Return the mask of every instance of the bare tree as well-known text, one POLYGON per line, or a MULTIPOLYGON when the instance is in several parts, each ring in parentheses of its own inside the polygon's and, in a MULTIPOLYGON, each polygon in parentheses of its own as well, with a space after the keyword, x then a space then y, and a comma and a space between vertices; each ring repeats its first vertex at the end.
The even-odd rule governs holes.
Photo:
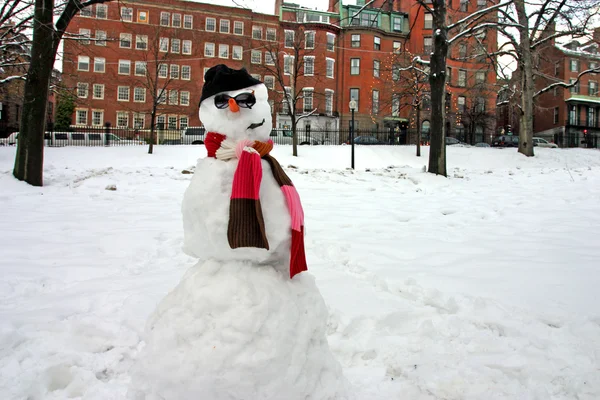
POLYGON ((311 85, 312 89, 309 94, 314 102, 315 96, 324 98, 324 94, 319 88, 319 83, 323 81, 325 77, 321 71, 326 71, 326 67, 320 69, 316 57, 312 57, 318 44, 314 35, 314 31, 310 31, 300 24, 290 23, 289 29, 286 28, 283 41, 266 43, 262 48, 265 52, 265 61, 260 69, 264 74, 273 76, 275 80, 274 90, 277 94, 276 98, 285 114, 290 118, 292 135, 293 151, 293 156, 298 156, 298 122, 303 119, 315 114, 317 109, 305 101, 305 85, 311 85))
POLYGON ((19 79, 24 80, 29 62, 31 39, 27 32, 32 27, 33 11, 33 2, 28 0, 14 0, 4 2, 0 9, 0 70, 4 71, 3 77, 0 80, 0 85, 19 79))
POLYGON ((31 49, 31 60, 26 78, 22 117, 20 126, 19 139, 13 172, 14 177, 35 186, 43 186, 43 154, 44 136, 49 88, 54 64, 59 44, 70 22, 81 9, 99 3, 103 3, 110 0, 90 0, 83 2, 76 0, 68 0, 56 6, 52 0, 35 0, 33 23, 33 39, 31 49), (58 16, 55 21, 55 12, 58 16))

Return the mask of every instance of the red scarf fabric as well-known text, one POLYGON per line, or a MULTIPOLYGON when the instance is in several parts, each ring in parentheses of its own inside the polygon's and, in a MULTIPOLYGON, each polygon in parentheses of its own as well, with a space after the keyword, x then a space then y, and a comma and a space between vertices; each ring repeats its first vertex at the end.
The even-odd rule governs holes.
MULTIPOLYGON (((259 195, 260 185, 262 178, 262 169, 261 158, 267 161, 271 167, 273 175, 283 192, 292 220, 292 236, 290 266, 290 279, 300 272, 307 270, 304 242, 304 215, 299 196, 289 177, 285 173, 276 159, 268 154, 273 146, 272 141, 265 142, 255 141, 240 141, 235 148, 235 153, 239 161, 234 176, 230 201, 230 206, 228 230, 228 238, 229 244, 232 249, 243 247, 253 247, 269 249, 259 195)), ((219 158, 217 154, 227 136, 212 132, 208 132, 205 138, 205 144, 209 157, 219 158)))

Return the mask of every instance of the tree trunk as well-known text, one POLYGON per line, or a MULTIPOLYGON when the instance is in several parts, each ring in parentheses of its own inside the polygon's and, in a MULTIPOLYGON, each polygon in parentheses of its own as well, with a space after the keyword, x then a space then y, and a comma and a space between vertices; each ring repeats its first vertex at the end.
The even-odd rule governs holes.
POLYGON ((448 50, 446 19, 446 0, 433 0, 434 49, 430 59, 430 74, 429 79, 431 91, 431 134, 428 172, 445 176, 447 175, 446 168, 445 124, 446 118, 446 92, 445 88, 446 80, 446 62, 448 50))
POLYGON ((25 181, 34 186, 43 186, 43 170, 44 138, 49 87, 56 51, 55 40, 55 33, 53 23, 53 0, 36 0, 33 25, 33 38, 31 52, 31 60, 24 89, 23 108, 13 174, 17 179, 25 181))
POLYGON ((153 154, 153 146, 155 139, 154 140, 156 129, 155 125, 156 117, 156 107, 155 105, 151 114, 151 125, 150 136, 148 154, 153 154))
POLYGON ((533 66, 529 33, 529 29, 528 18, 526 13, 524 0, 516 0, 515 5, 519 22, 520 45, 520 65, 522 85, 521 112, 520 120, 519 143, 519 152, 527 156, 534 156, 533 141, 533 96, 534 92, 533 71, 533 66))
POLYGON ((416 156, 419 157, 421 156, 421 139, 422 135, 421 132, 420 111, 420 103, 416 108, 416 112, 417 142, 417 149, 416 156))
POLYGON ((295 112, 294 112, 291 119, 292 129, 292 136, 293 152, 293 156, 297 157, 298 155, 297 146, 298 146, 297 125, 296 117, 295 116, 295 112))

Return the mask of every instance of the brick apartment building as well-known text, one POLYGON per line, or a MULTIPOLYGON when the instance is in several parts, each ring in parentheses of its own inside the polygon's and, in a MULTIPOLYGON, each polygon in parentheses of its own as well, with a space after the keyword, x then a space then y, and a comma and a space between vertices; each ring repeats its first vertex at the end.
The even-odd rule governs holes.
MULTIPOLYGON (((224 63, 234 68, 244 67, 263 81, 270 89, 274 128, 287 128, 290 124, 283 93, 292 89, 302 94, 297 113, 313 111, 310 116, 299 121, 300 129, 349 129, 351 114, 348 106, 351 99, 356 99, 355 126, 359 131, 391 131, 401 143, 415 142, 416 112, 412 106, 414 94, 406 90, 407 80, 399 71, 415 54, 427 59, 432 47, 432 18, 414 1, 390 1, 376 0, 356 15, 366 2, 358 0, 356 5, 344 5, 335 0, 329 0, 328 11, 318 11, 277 0, 273 16, 244 9, 176 0, 141 0, 125 2, 110 2, 82 10, 69 27, 73 39, 64 42, 63 83, 77 94, 77 103, 73 124, 101 126, 106 123, 143 129, 149 128, 152 96, 161 96, 157 125, 175 129, 202 124, 197 113, 204 72, 213 65, 224 63), (290 67, 295 59, 302 59, 302 74, 290 74, 290 67)), ((490 30, 452 45, 448 64, 447 105, 448 117, 447 134, 465 139, 470 131, 475 141, 489 141, 495 129, 496 74, 484 54, 496 50, 496 31, 490 30)), ((451 0, 448 17, 454 21, 486 4, 486 0, 451 0)), ((426 138, 429 127, 429 90, 425 87, 417 94, 421 101, 420 123, 426 138)))
MULTIPOLYGON (((600 147, 600 98, 598 89, 599 73, 589 73, 581 76, 579 81, 574 87, 566 89, 557 88, 539 96, 534 113, 534 128, 535 136, 543 137, 556 143, 562 147, 600 147)), ((593 40, 582 42, 575 40, 565 44, 550 43, 536 58, 539 66, 539 77, 536 81, 536 89, 540 90, 556 82, 572 83, 576 81, 579 74, 587 70, 600 70, 600 54, 598 50, 600 42, 600 28, 595 28, 593 40)))

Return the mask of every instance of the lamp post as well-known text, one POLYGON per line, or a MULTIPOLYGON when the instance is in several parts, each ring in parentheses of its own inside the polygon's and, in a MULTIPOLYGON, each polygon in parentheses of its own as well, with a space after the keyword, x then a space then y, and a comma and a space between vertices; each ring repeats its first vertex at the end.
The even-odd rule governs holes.
POLYGON ((351 127, 350 131, 351 139, 351 168, 354 169, 354 116, 354 112, 357 106, 357 105, 356 101, 352 99, 349 103, 349 107, 351 110, 351 127))

